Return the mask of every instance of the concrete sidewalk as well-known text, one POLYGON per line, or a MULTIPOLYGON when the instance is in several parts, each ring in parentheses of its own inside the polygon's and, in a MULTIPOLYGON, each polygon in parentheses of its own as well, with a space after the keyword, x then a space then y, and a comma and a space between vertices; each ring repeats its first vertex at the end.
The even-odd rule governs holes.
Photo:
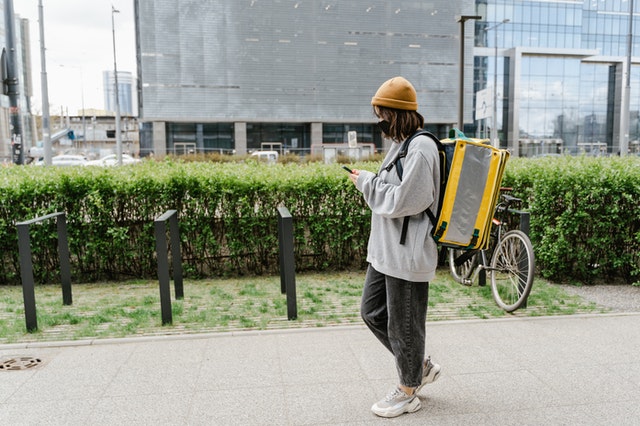
POLYGON ((427 324, 428 350, 443 369, 441 379, 421 390, 422 410, 390 420, 378 419, 369 408, 397 383, 394 361, 368 330, 360 326, 152 338, 105 340, 44 344, 0 345, 0 362, 31 357, 42 360, 36 367, 14 370, 0 370, 0 425, 253 425, 388 424, 393 423, 431 425, 631 425, 640 423, 640 313, 627 314, 549 317, 518 319, 433 322, 427 324))

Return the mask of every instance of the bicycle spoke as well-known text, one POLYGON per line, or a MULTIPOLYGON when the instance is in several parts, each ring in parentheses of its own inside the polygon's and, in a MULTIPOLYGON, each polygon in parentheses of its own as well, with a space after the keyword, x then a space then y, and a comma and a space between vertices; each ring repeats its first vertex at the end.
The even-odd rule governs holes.
POLYGON ((498 245, 494 254, 491 271, 492 277, 492 292, 497 303, 506 310, 510 312, 518 308, 525 301, 532 286, 533 260, 533 252, 527 237, 519 231, 512 231, 504 235, 503 239, 498 245))

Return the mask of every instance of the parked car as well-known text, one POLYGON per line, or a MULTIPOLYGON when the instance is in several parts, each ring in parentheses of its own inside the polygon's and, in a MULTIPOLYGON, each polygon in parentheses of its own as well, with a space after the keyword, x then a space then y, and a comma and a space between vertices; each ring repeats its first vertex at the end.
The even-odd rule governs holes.
MULTIPOLYGON (((84 156, 80 155, 63 154, 52 157, 51 162, 51 166, 83 166, 87 164, 87 160, 84 156)), ((41 158, 33 164, 38 165, 44 165, 44 160, 45 159, 41 158)))
MULTIPOLYGON (((105 167, 114 166, 118 165, 117 154, 111 154, 96 160, 87 161, 86 166, 100 166, 105 167)), ((140 163, 142 161, 127 154, 122 154, 122 164, 124 165, 140 163)))
POLYGON ((251 156, 256 158, 260 161, 264 161, 270 164, 276 163, 278 159, 279 153, 276 151, 256 151, 251 154, 251 156))

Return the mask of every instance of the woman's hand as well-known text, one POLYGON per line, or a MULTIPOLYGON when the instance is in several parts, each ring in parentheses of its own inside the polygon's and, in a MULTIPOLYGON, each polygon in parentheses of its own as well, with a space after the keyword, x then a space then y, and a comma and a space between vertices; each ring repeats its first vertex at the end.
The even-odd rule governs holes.
POLYGON ((355 185, 358 178, 359 172, 359 170, 354 169, 353 168, 352 173, 349 174, 349 177, 350 179, 353 183, 355 185))

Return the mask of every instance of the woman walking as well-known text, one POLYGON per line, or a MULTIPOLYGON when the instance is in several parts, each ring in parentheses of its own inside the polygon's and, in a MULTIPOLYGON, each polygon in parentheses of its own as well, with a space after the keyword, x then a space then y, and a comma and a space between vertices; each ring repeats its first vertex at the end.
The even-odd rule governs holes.
POLYGON ((394 141, 388 152, 378 173, 353 169, 350 178, 364 198, 372 213, 367 259, 368 266, 361 303, 361 315, 370 330, 394 357, 399 379, 397 386, 388 396, 372 406, 372 410, 377 416, 394 417, 419 410, 422 404, 416 394, 425 384, 436 381, 442 368, 425 357, 425 327, 428 299, 429 281, 434 278, 438 260, 436 243, 431 236, 431 222, 424 212, 429 208, 436 210, 440 177, 437 145, 426 135, 418 135, 411 142, 402 163, 403 171, 401 178, 393 164, 403 142, 424 127, 424 118, 418 113, 417 94, 412 84, 402 77, 395 77, 382 84, 370 102, 384 136, 394 141), (402 232, 404 219, 409 216, 406 234, 402 232))

